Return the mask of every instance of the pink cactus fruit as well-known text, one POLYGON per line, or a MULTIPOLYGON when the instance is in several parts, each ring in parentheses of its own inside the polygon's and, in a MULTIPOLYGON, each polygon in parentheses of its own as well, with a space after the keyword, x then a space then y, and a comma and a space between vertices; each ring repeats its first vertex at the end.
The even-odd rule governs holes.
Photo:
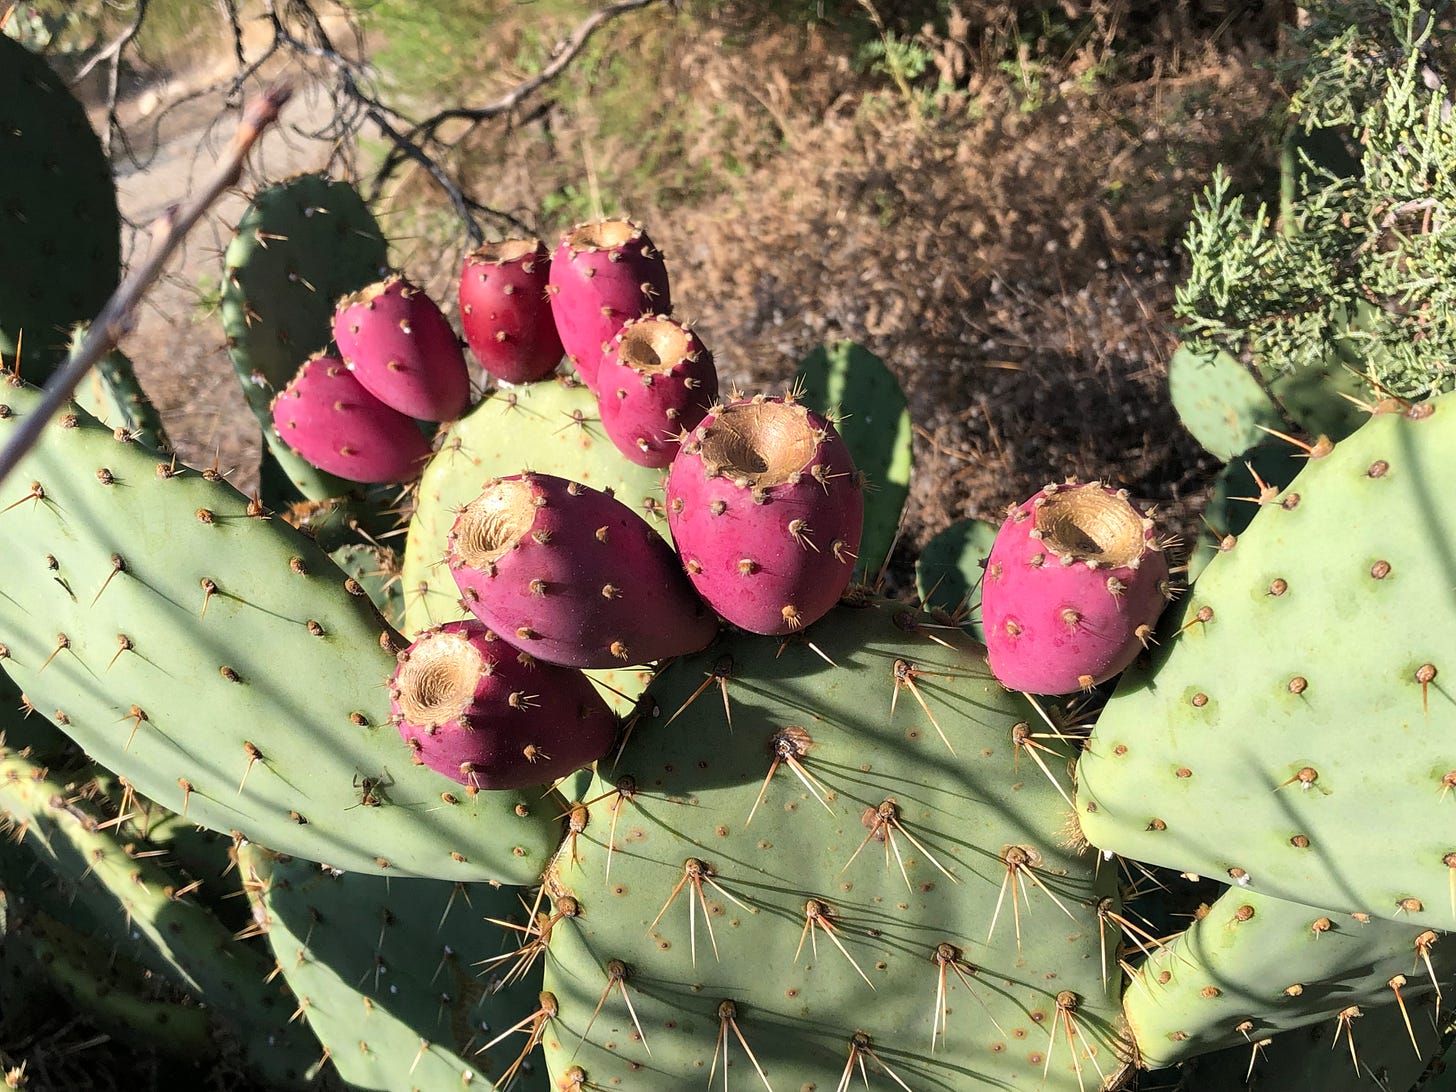
POLYGON ((548 784, 606 755, 615 740, 617 718, 582 672, 542 663, 495 637, 484 624, 468 619, 427 629, 402 653, 390 686, 392 719, 416 761, 472 789, 493 790, 548 784))
POLYGON ((461 325, 467 343, 485 371, 502 381, 514 384, 536 382, 552 375, 564 355, 547 292, 551 262, 543 243, 535 239, 513 239, 481 246, 465 258, 458 291, 461 325))
POLYGON ((717 619, 693 591, 670 547, 640 516, 610 495, 557 476, 530 473, 488 481, 482 494, 460 510, 448 539, 448 563, 462 594, 462 604, 507 641, 545 662, 581 668, 606 668, 643 663, 704 648, 716 634, 717 619))
POLYGON ((564 234, 552 259, 549 284, 550 304, 561 343, 583 382, 595 392, 597 367, 610 342, 625 323, 644 314, 670 314, 671 304, 668 277, 662 256, 639 224, 623 220, 607 220, 580 225, 564 234))
POLYGON ((1121 491, 1096 483, 1069 483, 1048 486, 1011 512, 998 533, 986 563, 981 609, 991 671, 1007 688, 1051 696, 1083 690, 1123 671, 1149 642, 1155 622, 1172 594, 1167 560, 1159 545, 1153 522, 1121 491))
POLYGON ((290 449, 313 466, 347 480, 368 483, 403 482, 417 477, 432 447, 413 420, 372 396, 337 357, 317 354, 304 363, 295 377, 271 404, 275 429, 290 449))
POLYGON ((333 322, 334 338, 343 359, 360 383, 381 401, 407 416, 432 421, 452 420, 463 414, 470 404, 470 379, 462 348, 448 320, 428 294, 398 274, 339 300, 333 322))
POLYGON ((712 355, 687 325, 658 314, 628 321, 612 341, 610 351, 604 354, 597 373, 600 412, 604 428, 615 445, 629 460, 647 467, 665 468, 671 464, 683 435, 695 429, 718 398, 718 378, 712 355))
POLYGON ((850 582, 863 527, 863 481, 842 438, 827 419, 789 398, 756 397, 727 404, 712 412, 684 443, 668 474, 667 501, 669 525, 685 569, 697 590, 725 619, 753 633, 783 635, 812 624, 832 608, 850 582))

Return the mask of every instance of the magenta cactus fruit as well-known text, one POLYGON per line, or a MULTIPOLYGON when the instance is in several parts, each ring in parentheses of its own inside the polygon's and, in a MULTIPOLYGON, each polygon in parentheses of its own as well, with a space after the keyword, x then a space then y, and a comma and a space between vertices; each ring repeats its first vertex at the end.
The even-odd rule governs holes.
POLYGON ((407 416, 432 421, 452 420, 463 414, 470 404, 470 379, 462 348, 448 320, 428 294, 398 274, 338 301, 333 323, 334 338, 343 359, 360 383, 381 401, 407 416))
POLYGON ((448 539, 448 562, 462 595, 462 604, 506 640, 545 662, 581 668, 606 668, 643 663, 704 648, 716 633, 717 619, 693 591, 669 545, 634 511, 608 494, 556 476, 530 473, 488 481, 482 494, 460 510, 448 539))
POLYGON ((564 354, 547 291, 551 262, 543 243, 535 239, 514 239, 482 245, 464 259, 458 292, 461 326, 467 343, 487 374, 512 384, 536 382, 553 374, 564 354))
POLYGON ((660 314, 630 320, 613 339, 610 350, 603 357, 596 375, 601 417, 606 432, 623 455, 639 465, 660 468, 670 466, 683 436, 698 426, 718 397, 718 381, 713 357, 687 325, 660 314))
POLYGON ((563 234, 551 264, 549 287, 551 309, 563 348, 584 383, 595 392, 597 367, 612 340, 627 321, 645 314, 668 314, 671 309, 669 283, 663 258, 639 224, 624 220, 608 220, 583 224, 563 234))
POLYGON ((1048 486, 1011 511, 998 533, 986 563, 980 608, 992 672, 1007 688, 1052 696, 1086 689, 1123 671, 1147 644, 1157 619, 1171 595, 1168 562, 1159 546, 1153 522, 1121 491, 1096 483, 1068 483, 1048 486))
POLYGON ((851 581, 863 524, 863 481, 842 438, 827 419, 791 399, 759 396, 716 408, 685 441, 668 474, 667 493, 669 527, 693 586, 726 620, 754 633, 783 635, 811 624, 832 608, 851 581))
POLYGON ((497 638, 486 626, 472 619, 448 623, 425 631, 402 653, 390 686, 392 719, 416 761, 472 789, 491 790, 549 784, 606 755, 615 740, 616 717, 582 672, 542 663, 497 638))
POLYGON ((282 393, 271 403, 275 431, 296 454, 319 469, 350 481, 369 483, 401 482, 415 478, 431 453, 431 444, 412 419, 382 403, 365 389, 339 358, 318 354, 308 359, 282 393))

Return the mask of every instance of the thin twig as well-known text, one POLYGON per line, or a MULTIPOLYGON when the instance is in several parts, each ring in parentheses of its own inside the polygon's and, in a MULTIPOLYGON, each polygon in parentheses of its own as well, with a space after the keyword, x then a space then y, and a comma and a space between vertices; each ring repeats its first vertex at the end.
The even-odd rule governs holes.
POLYGON ((150 253, 120 284, 90 326, 82 342, 49 381, 37 409, 25 417, 9 443, 0 452, 0 484, 5 480, 27 453, 34 447, 47 423, 68 400, 93 365, 116 345, 133 326, 137 307, 174 252, 201 216, 240 178, 244 160, 269 126, 274 124, 293 91, 290 85, 281 83, 266 89, 245 111, 233 141, 207 182, 183 205, 172 207, 155 222, 153 229, 154 244, 150 253))
POLYGON ((601 26, 623 14, 648 7, 659 0, 623 0, 591 14, 566 38, 557 43, 552 52, 552 60, 536 75, 520 83, 492 103, 476 108, 456 107, 439 111, 416 125, 406 136, 414 139, 424 138, 433 139, 440 126, 449 120, 465 120, 478 124, 512 110, 542 87, 556 79, 571 63, 601 26))

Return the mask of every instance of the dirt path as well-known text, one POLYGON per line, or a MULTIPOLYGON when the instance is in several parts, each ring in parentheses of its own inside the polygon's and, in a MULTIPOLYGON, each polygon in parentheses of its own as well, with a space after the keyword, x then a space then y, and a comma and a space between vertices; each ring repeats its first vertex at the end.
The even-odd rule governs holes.
MULTIPOLYGON (((259 182, 325 167, 333 144, 308 134, 331 116, 327 99, 317 84, 299 77, 298 87, 279 124, 267 134, 253 154, 242 186, 227 195, 194 230, 144 304, 136 329, 121 344, 161 414, 184 462, 207 467, 217 460, 233 484, 247 493, 256 483, 260 436, 233 373, 214 302, 223 277, 222 254, 247 203, 247 196, 259 182)), ((135 227, 129 248, 145 252, 148 225, 168 207, 183 199, 208 173, 233 133, 238 112, 226 110, 219 93, 202 95, 170 110, 158 107, 214 83, 226 70, 199 70, 133 96, 121 106, 122 122, 132 142, 130 155, 117 155, 117 199, 123 218, 135 227)))

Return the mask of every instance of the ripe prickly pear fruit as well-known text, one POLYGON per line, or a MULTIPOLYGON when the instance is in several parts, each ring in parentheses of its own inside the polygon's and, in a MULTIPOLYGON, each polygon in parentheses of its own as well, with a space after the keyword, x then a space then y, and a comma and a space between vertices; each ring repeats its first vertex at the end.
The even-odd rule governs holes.
POLYGON ((397 274, 341 299, 336 308, 332 331, 341 356, 360 383, 378 399, 407 416, 430 421, 454 420, 470 406, 469 373, 460 344, 448 320, 424 291, 397 274))
POLYGON ((606 668, 643 663, 704 648, 714 637, 718 621, 694 593, 671 548, 641 517, 609 494, 551 475, 529 473, 486 482, 485 492, 460 510, 448 539, 448 562, 467 608, 505 640, 544 662, 582 668, 606 668))
POLYGON ((863 480, 838 432, 825 417, 790 399, 758 396, 719 407, 684 441, 668 475, 667 493, 669 526, 687 572, 699 594, 727 620, 754 633, 783 635, 811 624, 832 608, 851 581, 863 524, 863 480))
POLYGON ((669 282, 662 256, 639 224, 623 220, 609 220, 582 224, 563 235, 551 262, 549 288, 551 308, 563 348, 585 384, 595 391, 598 363, 616 334, 627 321, 645 314, 668 314, 671 309, 669 282))
POLYGON ((1098 483, 1050 485, 1011 511, 997 534, 984 571, 981 612, 992 673, 1008 688, 1038 694, 1065 694, 1090 687, 1123 671, 1146 645, 1158 617, 1171 595, 1168 563, 1157 542, 1153 522, 1120 491, 1098 483))
POLYGON ((306 361, 292 381, 271 403, 275 430, 290 449, 313 466, 347 480, 368 483, 400 482, 415 478, 431 452, 431 444, 409 417, 384 404, 363 387, 340 359, 319 353, 306 361))
POLYGON ((448 623, 422 632, 402 654, 390 685, 392 719, 417 762, 473 789, 497 790, 551 783, 607 754, 615 738, 617 723, 613 713, 581 672, 543 663, 500 640, 485 625, 472 619, 448 623))
POLYGON ((662 315, 631 319, 615 337, 597 369, 600 415, 607 434, 625 457, 642 466, 665 468, 671 464, 683 435, 697 427, 718 397, 718 381, 712 355, 688 326, 662 315))
POLYGON ((564 355, 547 292, 551 260, 542 243, 535 239, 514 239, 483 245, 465 257, 458 291, 461 325, 467 343, 486 372, 503 381, 515 384, 540 381, 553 373, 564 355))

